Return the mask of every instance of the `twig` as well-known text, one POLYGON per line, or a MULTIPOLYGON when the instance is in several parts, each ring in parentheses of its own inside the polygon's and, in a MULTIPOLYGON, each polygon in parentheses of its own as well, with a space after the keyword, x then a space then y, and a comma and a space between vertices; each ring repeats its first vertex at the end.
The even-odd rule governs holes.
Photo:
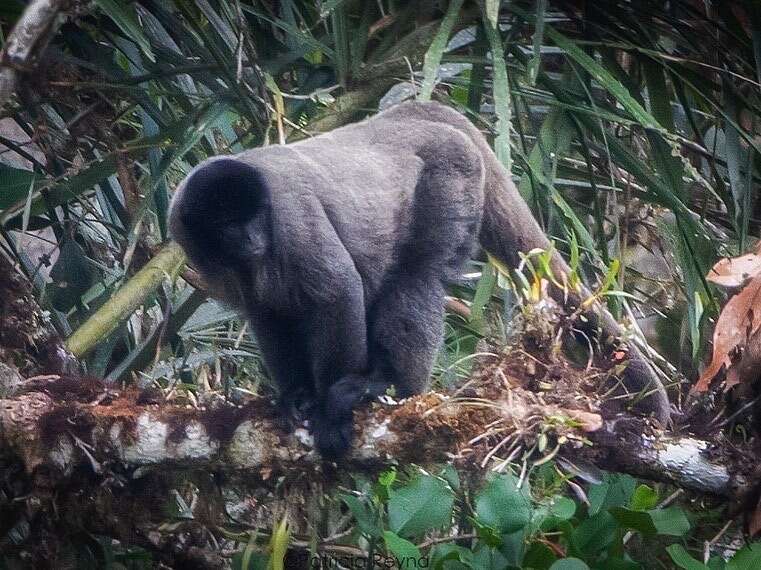
POLYGON ((6 105, 16 90, 19 73, 32 71, 35 57, 44 50, 56 32, 60 24, 58 14, 63 4, 63 0, 34 0, 26 8, 10 33, 0 55, 0 108, 6 105))

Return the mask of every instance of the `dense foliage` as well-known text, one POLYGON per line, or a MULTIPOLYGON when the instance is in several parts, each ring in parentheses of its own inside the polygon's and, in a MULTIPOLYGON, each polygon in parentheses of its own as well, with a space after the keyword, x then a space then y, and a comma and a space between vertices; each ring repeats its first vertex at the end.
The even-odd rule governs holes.
MULTIPOLYGON (((68 6, 65 20, 33 74, 24 75, 15 99, 0 117, 0 244, 31 279, 57 330, 92 374, 114 380, 155 381, 192 399, 200 389, 211 387, 233 395, 264 390, 255 341, 235 316, 207 299, 193 272, 183 268, 156 287, 141 288, 124 311, 112 312, 109 334, 89 337, 80 328, 160 250, 167 239, 166 216, 173 186, 196 164, 208 156, 294 140, 356 120, 402 97, 436 98, 458 108, 486 133, 542 225, 589 283, 600 283, 616 315, 641 322, 655 349, 654 361, 673 378, 676 368, 694 379, 721 299, 704 277, 717 256, 746 252, 759 228, 755 198, 758 183, 761 46, 757 13, 740 2, 630 0, 626 2, 522 1, 280 0, 97 0, 68 6)), ((434 568, 638 568, 653 561, 630 550, 629 545, 684 538, 693 526, 679 507, 658 508, 659 494, 627 477, 609 475, 572 500, 550 461, 529 484, 509 474, 497 475, 469 496, 449 468, 439 475, 389 473, 340 497, 356 521, 355 535, 365 552, 416 558, 424 551, 434 568), (453 530, 470 538, 438 543, 425 537, 430 530, 453 530)), ((470 319, 452 317, 437 374, 446 385, 465 373, 477 339, 509 330, 510 294, 491 265, 474 261, 470 279, 454 287, 452 293, 470 304, 470 319)), ((682 568, 754 568, 759 547, 747 547, 725 564, 713 555, 705 567, 675 542, 666 557, 682 568)), ((26 4, 9 0, 0 5, 0 37, 5 38, 26 4)), ((244 548, 238 564, 255 569, 258 557, 244 548)), ((274 531, 270 551, 279 552, 274 531)))

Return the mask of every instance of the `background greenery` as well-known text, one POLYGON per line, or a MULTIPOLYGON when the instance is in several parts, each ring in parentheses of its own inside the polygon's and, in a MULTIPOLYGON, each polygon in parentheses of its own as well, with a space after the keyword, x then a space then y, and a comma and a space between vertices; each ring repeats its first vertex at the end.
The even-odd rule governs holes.
MULTIPOLYGON (((628 2, 466 1, 248 0, 97 0, 91 5, 75 5, 35 73, 25 78, 14 105, 3 110, 0 131, 0 228, 3 246, 33 281, 41 301, 61 335, 68 339, 157 253, 167 239, 166 214, 173 186, 204 157, 307 136, 358 119, 403 96, 433 97, 461 109, 487 135, 544 229, 563 251, 581 251, 581 270, 589 283, 614 274, 619 287, 634 297, 611 296, 610 306, 620 318, 638 319, 655 350, 650 353, 671 380, 678 369, 692 379, 703 357, 720 300, 703 278, 716 257, 747 251, 759 230, 755 197, 758 185, 761 34, 752 3, 636 0, 628 2)), ((192 395, 199 385, 217 386, 232 394, 257 392, 261 378, 256 345, 241 322, 193 287, 194 275, 185 270, 180 281, 165 280, 112 324, 115 332, 75 346, 91 373, 115 380, 156 380, 192 395)), ((475 261, 469 278, 452 291, 472 304, 472 318, 451 317, 437 375, 446 383, 467 372, 467 358, 481 334, 509 331, 510 300, 490 269, 475 261)), ((0 5, 0 31, 5 38, 25 4, 7 0, 0 5)))

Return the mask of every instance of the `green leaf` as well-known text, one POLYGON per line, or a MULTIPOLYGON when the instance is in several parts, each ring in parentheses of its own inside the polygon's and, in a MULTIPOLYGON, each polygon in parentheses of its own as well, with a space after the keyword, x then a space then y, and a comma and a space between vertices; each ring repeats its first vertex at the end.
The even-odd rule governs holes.
POLYGON ((726 570, 756 570, 761 567, 761 543, 755 542, 738 551, 727 564, 726 570))
POLYGON ((677 506, 666 509, 656 509, 648 511, 636 511, 621 507, 611 508, 611 513, 622 526, 633 529, 645 535, 651 536, 656 535, 683 536, 690 530, 690 524, 683 510, 677 506))
POLYGON ((384 531, 383 536, 387 549, 395 556, 398 562, 398 568, 416 567, 424 559, 419 550, 414 544, 390 531, 384 531))
POLYGON ((588 494, 588 498, 590 502, 589 514, 594 515, 609 508, 627 505, 635 490, 636 486, 636 480, 631 476, 624 474, 615 474, 605 473, 602 483, 591 487, 588 494))
POLYGON ((12 167, 5 164, 0 164, 0 211, 14 204, 25 201, 35 180, 35 173, 31 171, 12 167))
POLYGON ((684 570, 708 570, 709 567, 690 556, 682 545, 678 544, 672 544, 665 548, 675 565, 684 570))
POLYGON ((339 6, 334 9, 330 14, 331 26, 335 54, 334 59, 338 74, 339 82, 345 87, 347 84, 351 57, 349 49, 349 40, 347 28, 347 17, 345 7, 339 6))
POLYGON ((577 558, 568 558, 556 561, 550 568, 550 570, 589 570, 589 566, 584 562, 577 558))
POLYGON ((638 486, 634 492, 630 501, 629 506, 632 510, 639 511, 643 511, 656 508, 658 501, 658 492, 646 485, 643 484, 638 486))
POLYGON ((483 22, 492 57, 493 89, 493 95, 497 120, 496 129, 497 135, 494 141, 495 154, 507 171, 511 171, 512 163, 510 145, 511 112, 510 99, 510 89, 505 58, 497 20, 497 15, 500 3, 487 0, 485 7, 483 22))
POLYGON ((454 491, 459 491, 461 486, 459 474, 457 470, 453 465, 448 463, 443 468, 440 473, 440 475, 449 485, 454 491))
POLYGON ((580 48, 572 41, 551 27, 547 27, 545 33, 548 37, 570 57, 580 65, 604 88, 609 91, 628 112, 644 127, 659 128, 658 123, 654 117, 644 109, 640 103, 631 95, 625 86, 621 83, 601 65, 580 48))
POLYGON ((354 517, 360 531, 365 535, 371 537, 376 537, 380 536, 381 528, 377 525, 377 521, 375 516, 371 509, 363 502, 358 498, 352 495, 345 495, 340 495, 341 500, 347 505, 354 517))
POLYGON ((155 61, 155 57, 148 39, 145 35, 132 10, 126 6, 130 5, 114 0, 95 0, 96 4, 100 7, 103 12, 111 18, 123 32, 127 38, 138 44, 143 52, 151 61, 155 61))
POLYGON ((471 550, 455 544, 449 543, 435 545, 429 553, 430 568, 433 570, 443 570, 473 568, 471 564, 473 555, 471 550))
POLYGON ((479 543, 476 547, 473 554, 473 568, 480 570, 503 570, 511 567, 508 561, 502 553, 495 548, 490 547, 485 544, 479 543))
POLYGON ((495 529, 501 533, 509 533, 517 531, 529 524, 533 510, 529 491, 525 482, 521 488, 517 487, 518 480, 513 474, 503 474, 492 477, 478 494, 475 501, 475 509, 479 522, 495 529))
POLYGON ((60 249, 59 256, 49 275, 53 282, 46 291, 54 308, 65 313, 77 304, 84 293, 91 287, 96 276, 95 270, 88 259, 84 249, 73 239, 66 239, 60 249))
POLYGON ((476 289, 471 307, 470 323, 479 323, 483 317, 485 307, 490 300, 497 282, 497 273, 492 263, 490 262, 483 266, 481 276, 476 286, 476 289))
POLYGON ((560 520, 570 520, 575 514, 577 506, 573 500, 567 497, 557 496, 554 499, 549 509, 549 515, 560 520))
MULTIPOLYGON (((725 131, 725 150, 728 174, 733 204, 734 223, 738 238, 738 252, 744 252, 747 248, 746 242, 750 217, 753 186, 748 179, 751 165, 749 153, 740 143, 740 131, 733 123, 727 123, 725 131)), ((739 123, 737 97, 731 85, 725 81, 724 83, 726 114, 739 123)))
POLYGON ((545 544, 541 542, 532 542, 527 551, 523 559, 523 567, 541 570, 548 569, 557 560, 557 556, 554 551, 545 544))
POLYGON ((541 53, 544 36, 545 19, 547 4, 547 0, 537 0, 535 10, 535 31, 533 37, 533 54, 527 65, 528 75, 528 81, 532 86, 535 82, 541 65, 541 53))
POLYGON ((585 558, 592 557, 605 550, 613 543, 620 528, 616 520, 610 513, 603 511, 588 518, 581 523, 571 534, 570 541, 573 548, 574 554, 581 555, 585 558))
POLYGON ((464 0, 450 0, 446 13, 436 34, 424 57, 423 73, 424 77, 418 98, 421 102, 430 100, 442 56, 445 50, 453 28, 457 20, 458 15, 464 0))
POLYGON ((447 484, 438 478, 427 475, 421 475, 416 477, 401 489, 391 489, 389 493, 388 510, 389 527, 397 534, 408 537, 418 537, 430 529, 449 527, 451 521, 454 498, 447 484))

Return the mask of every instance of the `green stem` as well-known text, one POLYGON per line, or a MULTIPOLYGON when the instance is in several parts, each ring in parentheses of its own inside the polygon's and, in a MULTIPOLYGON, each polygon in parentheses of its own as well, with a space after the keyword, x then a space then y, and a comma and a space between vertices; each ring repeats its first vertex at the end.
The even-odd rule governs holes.
POLYGON ((128 281, 99 309, 66 340, 66 347, 76 358, 81 358, 93 349, 96 345, 110 334, 138 308, 161 284, 165 278, 172 278, 185 262, 185 256, 179 245, 170 242, 138 272, 128 281))

